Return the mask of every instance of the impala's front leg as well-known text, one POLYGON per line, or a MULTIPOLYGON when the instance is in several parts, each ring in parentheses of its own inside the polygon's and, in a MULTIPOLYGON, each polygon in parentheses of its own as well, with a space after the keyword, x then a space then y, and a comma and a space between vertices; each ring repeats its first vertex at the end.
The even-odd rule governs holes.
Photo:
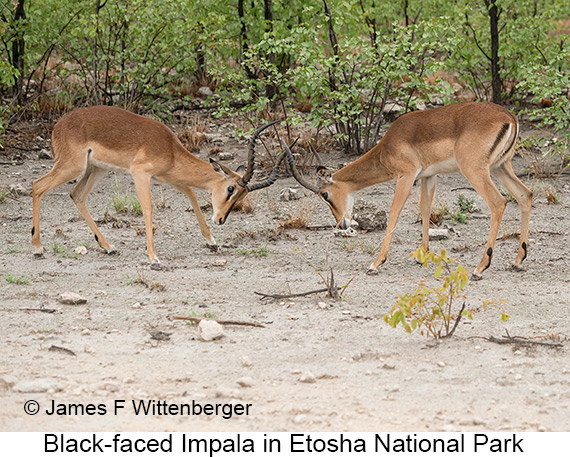
POLYGON ((395 190, 394 198, 391 206, 388 224, 380 252, 377 258, 370 266, 366 274, 373 275, 378 273, 377 268, 385 262, 387 258, 392 237, 400 214, 403 207, 409 196, 416 177, 416 172, 410 174, 404 175, 398 178, 395 190))
POLYGON ((153 236, 153 224, 152 226, 153 210, 150 188, 150 182, 151 176, 144 172, 131 171, 135 185, 136 192, 140 203, 145 223, 146 238, 147 244, 147 255, 151 262, 151 269, 160 269, 160 262, 154 249, 153 236))
POLYGON ((431 213, 435 192, 437 177, 436 175, 421 179, 421 184, 420 208, 422 221, 422 246, 426 252, 429 251, 429 229, 431 217, 431 213))
POLYGON ((215 239, 211 233, 208 227, 204 216, 199 204, 196 193, 191 187, 175 186, 177 190, 185 194, 189 198, 194 212, 198 221, 202 234, 207 241, 207 245, 209 249, 215 252, 219 249, 215 239))

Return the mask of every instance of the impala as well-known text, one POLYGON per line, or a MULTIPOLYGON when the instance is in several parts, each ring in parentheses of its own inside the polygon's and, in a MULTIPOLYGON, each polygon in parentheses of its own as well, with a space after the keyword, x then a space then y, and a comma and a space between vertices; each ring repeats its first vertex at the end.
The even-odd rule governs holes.
POLYGON ((385 236, 379 254, 368 270, 368 274, 376 274, 378 267, 386 261, 390 244, 398 218, 416 180, 421 179, 420 209, 422 220, 422 247, 429 250, 429 222, 435 191, 437 174, 461 172, 489 206, 491 213, 490 229, 482 259, 472 274, 472 279, 481 279, 481 273, 489 267, 500 223, 507 202, 492 181, 491 176, 498 178, 516 200, 521 212, 521 226, 519 247, 514 266, 517 270, 527 255, 532 192, 514 175, 511 163, 519 130, 518 119, 503 107, 490 103, 465 102, 429 110, 412 112, 398 118, 388 130, 382 140, 363 156, 334 173, 324 167, 319 167, 318 172, 320 176, 315 184, 307 181, 293 165, 293 157, 289 148, 285 145, 292 171, 298 182, 320 196, 330 207, 339 226, 345 229, 350 226, 353 192, 380 183, 396 180, 395 192, 391 207, 385 236))
POLYGON ((187 151, 173 132, 165 124, 112 106, 95 106, 76 109, 65 115, 55 125, 52 135, 52 143, 54 162, 52 170, 32 183, 33 211, 32 241, 36 256, 43 256, 43 248, 40 241, 40 203, 46 192, 82 175, 70 195, 101 248, 107 253, 115 253, 115 249, 103 236, 87 209, 86 199, 93 188, 109 170, 131 174, 141 206, 145 224, 147 248, 146 252, 153 268, 160 268, 160 263, 154 248, 152 220, 153 212, 150 188, 151 178, 160 183, 169 183, 189 198, 201 230, 210 248, 217 250, 216 242, 207 225, 193 187, 212 192, 213 220, 218 224, 224 223, 235 204, 249 192, 269 186, 274 182, 285 153, 283 153, 269 177, 263 181, 250 183, 254 167, 256 137, 265 129, 277 121, 261 126, 250 138, 247 167, 244 176, 215 161, 206 162, 187 151))

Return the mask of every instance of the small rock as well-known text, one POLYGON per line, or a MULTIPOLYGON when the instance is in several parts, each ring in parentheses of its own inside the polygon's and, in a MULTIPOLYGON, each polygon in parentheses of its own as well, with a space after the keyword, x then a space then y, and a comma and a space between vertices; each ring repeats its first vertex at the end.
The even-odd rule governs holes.
POLYGON ((133 310, 134 309, 140 309, 142 308, 142 304, 139 302, 138 302, 132 305, 133 310))
POLYGON ((223 328, 220 324, 212 320, 202 319, 198 326, 200 334, 200 338, 204 341, 211 341, 223 337, 224 333, 223 328))
POLYGON ((357 222, 360 228, 360 229, 369 231, 384 230, 387 225, 387 216, 385 211, 380 209, 375 205, 369 202, 362 200, 357 200, 353 207, 353 220, 357 222))
POLYGON ((432 241, 447 240, 449 237, 449 230, 445 229, 434 229, 430 228, 429 231, 429 240, 432 241))
POLYGON ((212 96, 213 94, 212 90, 207 86, 203 86, 198 89, 198 94, 201 96, 205 97, 212 96))
POLYGON ((303 372, 298 379, 299 382, 306 383, 316 383, 316 377, 310 372, 303 372))
POLYGON ((253 364, 251 360, 248 356, 245 356, 241 357, 241 363, 243 367, 248 367, 248 368, 252 366, 253 364))
POLYGON ((86 328, 82 330, 81 334, 84 335, 90 335, 91 333, 89 329, 86 328))
POLYGON ((84 246, 79 246, 74 249, 74 253, 80 255, 86 255, 88 252, 86 247, 84 246))
POLYGON ((95 349, 90 345, 85 345, 84 350, 85 353, 91 354, 95 353, 95 349))
POLYGON ((318 305, 319 308, 322 309, 326 309, 328 308, 328 304, 324 302, 319 302, 318 305))
POLYGON ((251 387, 255 384, 254 380, 250 377, 242 377, 236 380, 237 384, 242 387, 251 387))
POLYGON ((395 370, 395 364, 387 362, 383 364, 382 368, 388 370, 395 370))
POLYGON ((213 266, 218 267, 222 267, 226 265, 227 264, 227 260, 225 259, 217 259, 212 262, 212 264, 213 266))
POLYGON ((349 238, 350 237, 355 237, 357 236, 357 232, 351 227, 350 227, 346 230, 338 229, 334 229, 333 234, 334 232, 334 236, 341 237, 349 238))
POLYGON ((15 197, 22 196, 30 196, 32 191, 26 188, 21 184, 13 184, 8 187, 8 189, 9 193, 15 197))
POLYGON ((233 160, 234 158, 234 154, 230 152, 219 152, 217 155, 218 160, 222 161, 226 161, 233 160))
POLYGON ((292 420, 293 423, 296 424, 301 424, 305 422, 306 422, 307 416, 304 414, 297 414, 292 420))
POLYGON ((38 159, 41 160, 50 160, 52 159, 52 155, 50 151, 49 150, 44 148, 43 150, 42 148, 38 155, 38 159))
POLYGON ((159 341, 166 341, 170 340, 170 337, 172 333, 168 332, 160 331, 150 331, 151 339, 159 341))
POLYGON ((284 188, 280 193, 280 200, 283 201, 290 201, 299 200, 302 196, 298 189, 288 188, 284 188))
POLYGON ((79 295, 73 292, 65 292, 60 295, 59 300, 60 303, 64 304, 73 305, 84 304, 88 301, 87 300, 79 295))
POLYGON ((442 368, 446 366, 446 364, 445 363, 440 361, 440 362, 437 363, 437 366, 442 368))
POLYGON ((21 381, 17 383, 13 386, 13 391, 21 393, 41 393, 51 391, 57 392, 63 389, 57 384, 55 380, 48 378, 43 378, 41 379, 27 380, 21 381))

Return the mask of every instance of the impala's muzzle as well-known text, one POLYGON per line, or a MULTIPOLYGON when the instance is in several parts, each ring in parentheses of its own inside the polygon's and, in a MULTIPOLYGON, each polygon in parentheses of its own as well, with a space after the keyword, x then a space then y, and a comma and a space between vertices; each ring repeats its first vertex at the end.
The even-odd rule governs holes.
POLYGON ((351 223, 351 220, 348 218, 347 217, 343 217, 339 223, 340 228, 344 230, 346 230, 350 227, 351 223))

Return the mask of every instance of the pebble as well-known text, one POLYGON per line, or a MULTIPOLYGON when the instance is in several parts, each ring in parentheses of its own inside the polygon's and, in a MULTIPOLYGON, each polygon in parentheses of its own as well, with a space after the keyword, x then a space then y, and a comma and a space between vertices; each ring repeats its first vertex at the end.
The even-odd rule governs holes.
POLYGON ((321 309, 326 309, 328 308, 328 304, 324 302, 318 302, 318 307, 321 309))
POLYGON ((225 259, 217 259, 212 262, 212 266, 221 267, 225 266, 227 264, 227 260, 225 259))
POLYGON ((253 364, 251 360, 248 356, 242 356, 241 359, 241 363, 243 367, 248 367, 248 368, 252 366, 253 364))
POLYGON ((432 241, 447 240, 449 237, 449 230, 447 229, 434 229, 430 228, 429 231, 429 240, 432 241))
POLYGON ((86 255, 88 252, 86 247, 84 246, 79 246, 74 249, 74 253, 80 255, 86 255))
POLYGON ((204 341, 212 341, 220 338, 224 336, 224 331, 222 325, 212 320, 202 319, 198 326, 200 334, 200 338, 204 341))
POLYGON ((307 371, 308 372, 303 372, 298 379, 299 382, 306 383, 316 383, 316 378, 311 372, 307 371))
POLYGON ((288 188, 284 188, 280 193, 280 200, 283 201, 291 201, 298 200, 303 196, 299 193, 299 189, 288 188))
POLYGON ((84 304, 88 301, 86 299, 82 297, 78 294, 73 292, 65 292, 61 294, 59 298, 59 302, 63 304, 73 305, 84 304))
POLYGON ((250 377, 242 377, 237 379, 237 384, 242 387, 251 387, 255 384, 254 380, 250 377))
POLYGON ((293 423, 296 424, 301 424, 307 421, 307 415, 303 414, 297 414, 292 420, 293 423))
POLYGON ((442 368, 446 366, 446 364, 445 363, 440 361, 440 362, 437 363, 437 366, 442 368))
POLYGON ((390 370, 394 370, 396 368, 395 364, 387 362, 383 364, 382 368, 385 369, 390 370))

